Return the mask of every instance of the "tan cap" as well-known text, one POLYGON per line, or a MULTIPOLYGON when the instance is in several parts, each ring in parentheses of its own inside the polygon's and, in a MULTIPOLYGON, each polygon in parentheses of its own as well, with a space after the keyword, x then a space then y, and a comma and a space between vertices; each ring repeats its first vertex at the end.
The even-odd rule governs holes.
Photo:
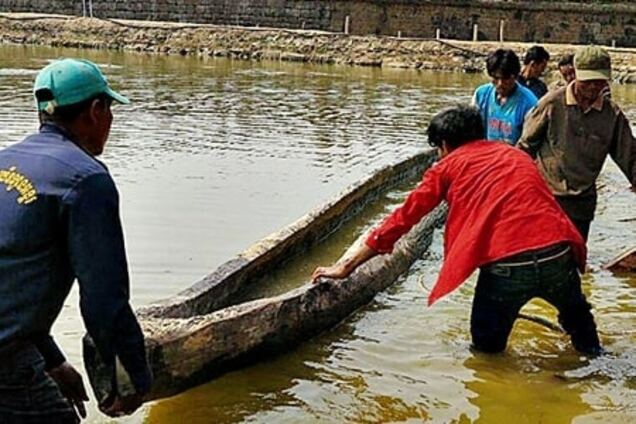
POLYGON ((602 48, 594 46, 590 46, 579 49, 574 56, 574 65, 576 72, 576 79, 581 81, 596 80, 611 80, 611 62, 609 54, 602 48))

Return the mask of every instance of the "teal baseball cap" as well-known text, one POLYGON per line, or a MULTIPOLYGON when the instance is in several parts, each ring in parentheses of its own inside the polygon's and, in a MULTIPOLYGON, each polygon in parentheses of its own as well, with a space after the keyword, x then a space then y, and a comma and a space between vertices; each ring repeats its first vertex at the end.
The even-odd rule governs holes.
POLYGON ((109 87, 107 80, 97 65, 87 60, 67 58, 54 61, 40 71, 35 80, 34 89, 38 111, 46 111, 52 114, 56 107, 76 104, 94 97, 100 94, 106 94, 115 101, 124 104, 130 103, 129 99, 116 92, 109 87))

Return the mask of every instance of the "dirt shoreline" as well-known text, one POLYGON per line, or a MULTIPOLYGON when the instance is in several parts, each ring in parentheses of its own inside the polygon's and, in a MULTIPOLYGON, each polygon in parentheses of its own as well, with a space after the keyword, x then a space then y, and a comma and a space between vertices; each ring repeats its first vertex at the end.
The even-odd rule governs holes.
MULTIPOLYGON (((4 43, 83 48, 111 49, 159 54, 173 54, 224 57, 245 60, 275 60, 362 66, 448 71, 474 73, 483 71, 485 54, 503 45, 521 54, 532 44, 513 42, 509 43, 477 42, 454 40, 414 39, 372 36, 353 36, 337 33, 269 28, 256 28, 146 21, 118 20, 104 20, 61 15, 23 14, 6 14, 0 14, 0 42, 4 43)), ((613 61, 613 78, 616 83, 636 83, 636 49, 608 49, 613 61)), ((578 45, 544 44, 554 59, 566 53, 575 51, 578 45)), ((551 68, 555 68, 556 60, 551 62, 551 68)))

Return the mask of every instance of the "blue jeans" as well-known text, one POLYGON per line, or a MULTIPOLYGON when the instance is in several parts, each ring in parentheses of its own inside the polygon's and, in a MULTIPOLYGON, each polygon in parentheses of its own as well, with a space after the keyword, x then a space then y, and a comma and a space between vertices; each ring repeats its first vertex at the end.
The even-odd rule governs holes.
POLYGON ((10 352, 3 352, 0 356, 0 424, 78 423, 79 421, 70 403, 61 393, 56 383, 45 371, 44 360, 34 345, 26 344, 17 349, 10 352))
POLYGON ((564 245, 521 254, 481 268, 475 292, 471 317, 471 331, 473 346, 477 350, 493 353, 503 351, 519 311, 527 302, 536 297, 542 298, 557 308, 561 326, 569 335, 575 349, 586 354, 599 354, 601 349, 591 308, 581 290, 581 281, 574 261, 570 252, 559 255, 565 249, 564 245))

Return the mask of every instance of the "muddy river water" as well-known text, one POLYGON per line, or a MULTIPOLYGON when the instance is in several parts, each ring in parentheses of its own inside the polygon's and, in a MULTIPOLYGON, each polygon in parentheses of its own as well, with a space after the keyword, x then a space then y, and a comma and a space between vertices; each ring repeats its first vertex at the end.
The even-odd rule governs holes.
MULTIPOLYGON (((138 55, 112 52, 6 46, 0 48, 0 148, 15 142, 38 128, 30 89, 37 70, 55 57, 83 56, 100 64, 115 88, 132 99, 132 105, 117 106, 110 140, 103 158, 118 184, 131 273, 133 302, 137 307, 171 295, 185 288, 257 240, 296 219, 348 185, 384 165, 426 148, 424 131, 431 116, 443 106, 469 100, 475 86, 485 81, 485 76, 407 71, 138 55)), ((121 423, 338 423, 421 422, 444 423, 636 423, 636 378, 628 373, 605 377, 563 380, 555 376, 587 365, 563 336, 530 322, 517 322, 506 354, 486 357, 469 351, 469 315, 475 278, 429 309, 425 300, 441 261, 441 234, 437 235, 429 253, 402 279, 340 325, 284 355, 219 378, 176 397, 151 403, 121 423)), ((600 269, 601 264, 636 242, 636 196, 628 190, 628 182, 613 163, 608 162, 602 175, 599 214, 593 224, 590 245, 590 271, 584 277, 584 289, 593 305, 602 340, 610 351, 636 361, 636 277, 616 276, 600 269)), ((81 367, 80 340, 83 330, 74 289, 53 332, 71 362, 81 367)), ((344 248, 351 238, 344 234, 322 251, 308 254, 290 273, 306 272, 344 248)), ((613 95, 632 122, 636 124, 636 86, 612 86, 613 95)), ((535 301, 523 310, 554 319, 554 311, 548 305, 535 301)), ((91 404, 88 422, 108 422, 91 404)))

